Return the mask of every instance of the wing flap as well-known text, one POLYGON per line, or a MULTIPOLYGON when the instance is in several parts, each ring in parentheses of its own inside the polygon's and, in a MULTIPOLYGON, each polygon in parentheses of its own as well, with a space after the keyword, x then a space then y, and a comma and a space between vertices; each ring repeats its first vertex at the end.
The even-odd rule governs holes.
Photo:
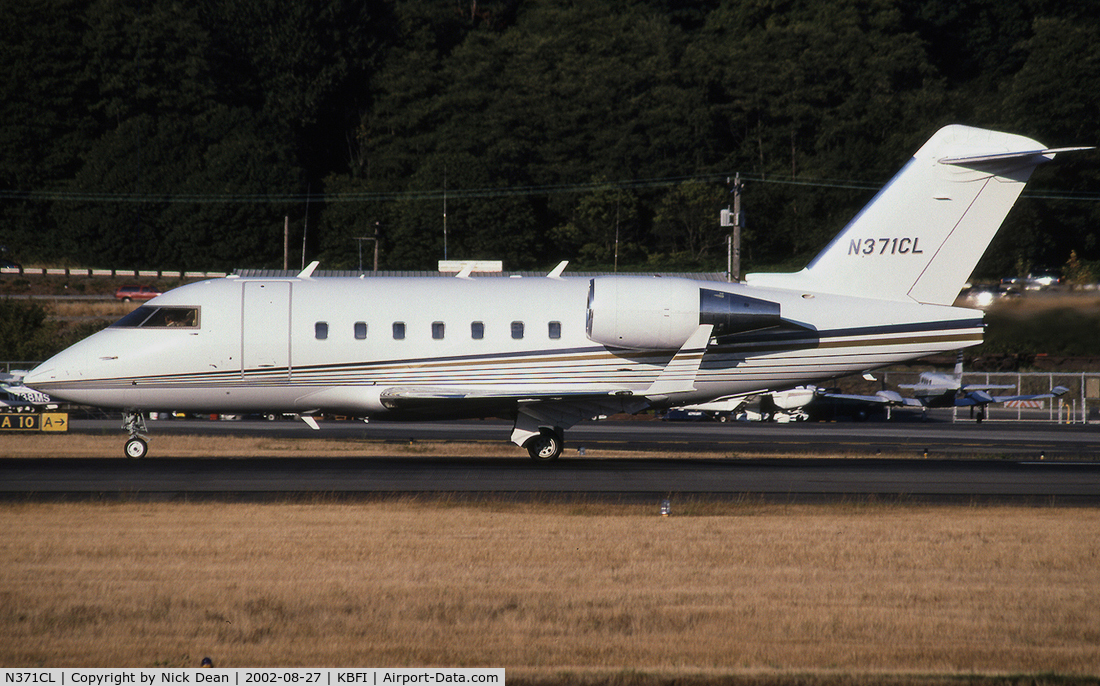
POLYGON ((467 388, 433 387, 412 386, 406 387, 398 386, 384 389, 380 394, 380 402, 388 409, 401 409, 411 406, 421 406, 426 403, 468 400, 503 400, 519 402, 556 401, 585 398, 595 399, 619 396, 629 396, 633 393, 627 389, 619 389, 606 392, 594 392, 587 390, 546 392, 532 389, 503 390, 497 389, 490 390, 467 388))

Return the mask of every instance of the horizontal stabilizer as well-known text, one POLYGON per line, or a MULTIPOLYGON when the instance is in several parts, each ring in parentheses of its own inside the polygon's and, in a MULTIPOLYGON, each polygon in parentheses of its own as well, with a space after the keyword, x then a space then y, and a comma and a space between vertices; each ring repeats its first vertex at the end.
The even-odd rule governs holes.
POLYGON ((1051 160, 1055 154, 1062 153, 1092 150, 1096 148, 1091 147, 1075 147, 1055 148, 1025 151, 943 158, 937 161, 942 164, 964 166, 977 164, 1001 162, 1017 159, 1025 160, 1029 158, 1041 156, 1047 158, 1038 162, 1051 160))

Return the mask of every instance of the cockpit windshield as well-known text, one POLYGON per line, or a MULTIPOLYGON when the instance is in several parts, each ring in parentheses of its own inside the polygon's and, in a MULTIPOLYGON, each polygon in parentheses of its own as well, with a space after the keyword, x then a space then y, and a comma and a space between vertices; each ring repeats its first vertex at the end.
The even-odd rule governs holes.
POLYGON ((111 325, 112 327, 127 328, 199 328, 199 307, 156 306, 141 306, 111 325))

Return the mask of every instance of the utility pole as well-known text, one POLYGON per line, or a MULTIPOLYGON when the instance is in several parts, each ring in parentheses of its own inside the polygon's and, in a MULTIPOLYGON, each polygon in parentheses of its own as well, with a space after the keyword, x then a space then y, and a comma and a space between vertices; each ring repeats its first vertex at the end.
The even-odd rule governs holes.
POLYGON ((303 230, 302 251, 301 259, 302 261, 301 267, 304 271, 306 263, 306 252, 308 233, 308 221, 311 187, 307 183, 307 191, 305 209, 304 226, 303 230))
POLYGON ((447 178, 446 165, 444 171, 443 198, 443 243, 444 261, 448 260, 447 231, 447 178))
POLYGON ((362 256, 362 241, 374 241, 374 248, 373 271, 378 272, 378 261, 379 251, 378 240, 379 222, 376 222, 374 236, 372 237, 352 237, 358 243, 359 272, 363 273, 362 256))
POLYGON ((378 272, 379 260, 379 234, 380 222, 376 221, 374 231, 374 244, 373 267, 374 272, 378 272))
POLYGON ((744 216, 741 210, 741 194, 743 186, 738 172, 733 179, 730 193, 734 195, 732 212, 728 207, 720 212, 721 227, 732 228, 732 232, 728 238, 727 277, 730 282, 740 282, 740 263, 741 229, 744 225, 744 216))

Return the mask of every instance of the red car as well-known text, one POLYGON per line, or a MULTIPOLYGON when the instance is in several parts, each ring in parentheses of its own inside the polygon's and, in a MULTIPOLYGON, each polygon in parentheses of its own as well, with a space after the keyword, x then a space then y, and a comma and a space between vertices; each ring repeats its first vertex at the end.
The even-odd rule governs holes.
POLYGON ((126 302, 137 300, 145 301, 161 295, 161 290, 151 286, 125 285, 116 289, 115 298, 126 302))

